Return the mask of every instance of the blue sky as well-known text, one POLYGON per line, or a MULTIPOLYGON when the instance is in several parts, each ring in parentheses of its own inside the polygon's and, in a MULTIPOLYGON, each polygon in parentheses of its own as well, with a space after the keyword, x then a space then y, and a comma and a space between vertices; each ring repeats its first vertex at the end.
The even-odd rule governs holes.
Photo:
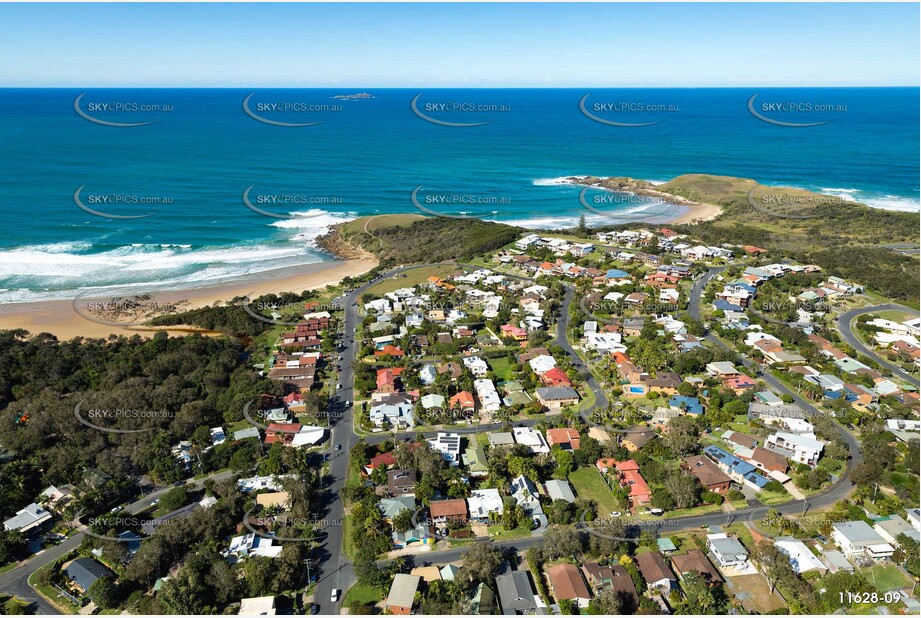
POLYGON ((80 5, 0 4, 0 87, 48 86, 254 86, 455 87, 678 86, 919 85, 919 4, 834 4, 313 4, 170 4, 80 5))

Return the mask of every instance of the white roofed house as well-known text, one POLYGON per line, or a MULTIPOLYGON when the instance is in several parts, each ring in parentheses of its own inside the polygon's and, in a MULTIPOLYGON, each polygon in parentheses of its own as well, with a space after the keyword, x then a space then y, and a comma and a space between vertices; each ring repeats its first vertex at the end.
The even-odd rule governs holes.
POLYGON ((491 513, 502 514, 504 506, 501 496, 497 488, 489 488, 487 489, 473 490, 467 500, 469 515, 470 519, 476 520, 482 522, 488 522, 491 513))
POLYGON ((814 570, 819 571, 824 573, 828 568, 813 553, 806 545, 803 541, 790 537, 780 537, 775 540, 775 546, 781 551, 788 556, 792 567, 798 574, 814 570))
POLYGON ((447 433, 439 432, 434 439, 427 440, 432 448, 442 453, 445 460, 452 466, 457 466, 460 464, 461 442, 461 436, 456 433, 447 433))
POLYGON ((802 435, 785 432, 778 432, 766 438, 765 447, 799 463, 805 464, 813 467, 817 464, 824 446, 824 442, 802 435))
POLYGON ((437 372, 436 368, 432 365, 424 365, 419 371, 419 377, 422 384, 427 385, 431 385, 436 381, 437 377, 437 372))
POLYGON ((550 448, 541 432, 535 429, 526 427, 516 427, 512 429, 512 433, 517 444, 521 444, 527 447, 531 453, 550 453, 550 448))
POLYGON ((707 534, 707 546, 721 568, 732 568, 742 570, 748 568, 748 553, 744 546, 735 538, 731 537, 724 533, 707 534))
POLYGON ((413 406, 407 402, 392 403, 382 402, 372 406, 370 410, 370 420, 377 427, 382 428, 388 425, 397 428, 409 428, 415 426, 415 421, 413 411, 413 406))
POLYGON ((225 556, 237 559, 249 556, 259 556, 271 558, 277 557, 281 552, 283 547, 281 544, 275 545, 272 539, 252 533, 231 538, 230 548, 224 552, 225 556))
POLYGON ((548 355, 540 355, 533 358, 528 361, 532 371, 537 374, 542 374, 555 367, 557 363, 553 357, 548 355))
POLYGON ((489 371, 489 366, 486 361, 479 357, 465 357, 461 360, 465 366, 475 377, 480 378, 484 377, 489 371))
POLYGON ((474 387, 479 403, 479 410, 490 413, 500 411, 502 404, 501 399, 492 381, 484 378, 474 380, 474 387))
POLYGON ((36 503, 32 503, 20 510, 12 517, 4 521, 4 528, 8 531, 19 532, 25 535, 32 533, 40 529, 52 520, 52 514, 36 503))
POLYGON ((420 403, 425 411, 436 413, 444 410, 446 401, 445 397, 439 394, 429 394, 424 396, 420 399, 420 403))
POLYGON ((833 540, 845 556, 849 557, 858 556, 865 556, 877 561, 889 559, 895 551, 893 547, 887 543, 884 538, 864 521, 859 520, 855 521, 833 523, 831 536, 833 540))
POLYGON ((873 529, 888 543, 898 547, 898 537, 903 534, 921 544, 921 533, 904 519, 898 515, 894 514, 885 518, 874 521, 873 529))

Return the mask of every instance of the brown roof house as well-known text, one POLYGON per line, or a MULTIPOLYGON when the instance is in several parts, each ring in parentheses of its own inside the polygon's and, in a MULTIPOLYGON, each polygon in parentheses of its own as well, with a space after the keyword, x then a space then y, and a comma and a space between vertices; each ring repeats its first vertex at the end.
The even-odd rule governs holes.
POLYGON ((465 524, 468 518, 467 504, 465 499, 450 499, 446 500, 432 500, 430 503, 430 512, 434 523, 438 526, 445 526, 449 522, 465 524))
POLYGON ((758 468, 767 472, 775 471, 785 473, 787 469, 787 459, 781 454, 766 448, 760 447, 756 447, 753 451, 749 461, 758 468))
POLYGON ((576 565, 568 563, 553 565, 547 569, 547 575, 550 586, 550 592, 558 602, 565 599, 573 601, 581 608, 587 608, 591 598, 591 594, 585 582, 579 569, 576 565))
POLYGON ((415 470, 407 469, 396 469, 387 471, 387 488, 391 494, 395 496, 399 495, 414 494, 417 477, 415 470))
POLYGON ((672 565, 675 572, 683 578, 687 573, 696 573, 701 575, 711 583, 721 582, 722 578, 711 562, 707 558, 705 554, 699 549, 689 549, 685 554, 671 556, 672 565))
POLYGON ((677 579, 662 556, 658 552, 652 551, 636 555, 636 563, 641 574, 646 582, 649 589, 656 590, 665 594, 669 594, 671 590, 677 587, 677 579))
POLYGON ((639 600, 633 580, 626 569, 618 564, 611 566, 601 565, 597 563, 586 563, 581 568, 582 573, 595 595, 607 589, 614 589, 625 602, 624 613, 629 614, 638 607, 639 600))
POLYGON ((578 450, 580 445, 580 437, 579 433, 576 429, 568 428, 555 428, 547 430, 547 441, 550 446, 558 445, 565 450, 578 450))
POLYGON ((707 457, 701 455, 685 457, 681 467, 688 471, 696 477, 707 491, 723 494, 731 489, 732 479, 721 470, 707 457))

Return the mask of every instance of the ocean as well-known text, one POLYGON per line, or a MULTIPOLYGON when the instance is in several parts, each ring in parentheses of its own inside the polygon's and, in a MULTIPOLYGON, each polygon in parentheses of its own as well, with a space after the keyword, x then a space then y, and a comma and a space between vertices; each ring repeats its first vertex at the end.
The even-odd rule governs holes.
POLYGON ((0 303, 71 297, 82 290, 117 290, 120 286, 195 287, 277 268, 333 259, 316 249, 315 240, 335 223, 370 214, 426 211, 453 216, 472 216, 537 228, 571 227, 584 214, 590 223, 611 223, 641 212, 660 222, 676 215, 675 207, 659 203, 616 202, 606 206, 606 216, 584 209, 578 189, 559 180, 572 175, 627 176, 660 182, 688 172, 750 177, 769 185, 787 185, 847 197, 877 208, 919 212, 918 88, 705 89, 597 89, 369 90, 370 98, 335 98, 362 93, 362 89, 333 90, 159 89, 0 89, 0 176, 5 195, 0 250, 0 303))

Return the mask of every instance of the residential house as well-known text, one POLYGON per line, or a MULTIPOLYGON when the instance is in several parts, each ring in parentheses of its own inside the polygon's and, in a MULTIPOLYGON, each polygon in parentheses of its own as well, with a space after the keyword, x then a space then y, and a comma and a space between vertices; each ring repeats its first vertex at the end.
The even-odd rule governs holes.
POLYGON ((824 446, 824 442, 801 435, 785 432, 778 432, 766 438, 765 447, 782 455, 787 458, 813 467, 817 464, 824 446))
POLYGON ((724 569, 729 568, 743 570, 748 567, 748 553, 744 546, 736 538, 731 537, 724 533, 707 534, 707 547, 719 566, 724 569))
POLYGON ((545 487, 547 494, 552 501, 559 500, 563 500, 569 503, 575 503, 576 497, 568 481, 553 479, 545 482, 545 487))
POLYGON ((465 414, 472 414, 475 410, 475 403, 473 394, 468 391, 461 391, 450 398, 449 403, 450 409, 457 410, 465 414))
POLYGON ((486 478, 489 474, 489 469, 485 452, 484 447, 476 446, 466 448, 463 457, 463 461, 467 469, 469 475, 474 478, 486 478))
POLYGON ((831 537, 844 555, 848 557, 859 556, 865 556, 873 560, 880 561, 890 559, 895 550, 881 535, 862 520, 833 523, 831 537))
POLYGON ((242 557, 255 556, 274 558, 281 554, 283 547, 281 544, 275 545, 272 539, 253 533, 232 537, 229 548, 223 554, 237 560, 242 557))
POLYGON ((629 495, 630 507, 635 508, 647 504, 651 502, 651 491, 641 474, 637 463, 633 459, 622 462, 614 462, 614 468, 617 472, 619 484, 629 490, 629 495))
POLYGON ((421 581, 421 577, 414 575, 402 573, 398 573, 394 577, 385 605, 387 612, 391 614, 404 615, 408 615, 412 613, 416 593, 419 587, 421 581))
POLYGON ((683 578, 686 574, 695 573, 712 583, 717 583, 722 581, 722 577, 703 552, 699 549, 693 548, 682 554, 671 555, 671 561, 673 569, 677 574, 683 578))
POLYGON ((885 541, 897 547, 899 544, 897 540, 899 536, 903 534, 917 542, 921 543, 921 533, 904 519, 896 514, 875 521, 873 528, 885 541))
POLYGON ((462 525, 466 524, 468 519, 467 502, 463 499, 448 499, 444 500, 432 500, 429 505, 430 514, 436 526, 444 527, 451 523, 462 525))
POLYGON ((473 490, 467 500, 468 511, 470 519, 484 523, 489 521, 491 513, 502 514, 504 506, 501 496, 497 488, 490 488, 486 489, 473 490))
POLYGON ((114 580, 115 574, 105 566, 93 559, 88 557, 81 557, 70 562, 63 570, 64 574, 73 585, 77 589, 83 594, 88 593, 93 584, 100 579, 108 577, 114 580))
POLYGON ((558 445, 564 450, 574 451, 578 449, 580 445, 580 437, 579 433, 576 429, 568 428, 555 428, 547 430, 547 441, 551 448, 558 445))
POLYGON ((609 566, 596 563, 586 563, 581 566, 581 573, 594 594, 599 594, 605 590, 614 589, 623 600, 627 601, 624 613, 629 613, 639 605, 639 600, 634 583, 628 571, 620 563, 609 566))
POLYGON ((521 444, 527 447, 531 454, 550 453, 550 448, 540 431, 529 427, 513 427, 512 433, 517 444, 521 444))
POLYGON ((791 566, 798 575, 809 571, 818 571, 821 573, 827 572, 827 567, 821 562, 803 541, 790 537, 780 537, 774 540, 775 547, 788 556, 791 566))
POLYGON ((545 606, 536 594, 528 570, 519 570, 505 573, 497 576, 495 580, 501 608, 503 615, 531 615, 544 613, 545 606))
POLYGON ((681 467, 688 471, 697 478, 706 491, 722 494, 724 494, 731 489, 732 479, 727 475, 714 463, 708 457, 701 455, 685 457, 681 467))
POLYGON ((415 470, 409 469, 394 469, 387 472, 387 489, 391 495, 396 496, 410 494, 414 494, 417 477, 415 470))
POLYGON ((635 452, 642 448, 650 440, 658 435, 655 431, 647 429, 636 429, 622 435, 621 441, 621 445, 630 452, 635 452))
POLYGON ((642 553, 638 553, 635 558, 636 564, 648 588, 659 592, 668 595, 672 590, 677 588, 677 579, 660 553, 653 551, 642 553))
POLYGON ((591 594, 578 567, 570 563, 560 563, 546 569, 550 592, 557 601, 568 600, 574 601, 579 608, 587 608, 591 598, 591 594))
POLYGON ((14 516, 4 521, 4 530, 9 531, 18 532, 27 536, 37 532, 44 528, 52 519, 52 514, 41 506, 35 503, 32 503, 17 512, 14 516))

